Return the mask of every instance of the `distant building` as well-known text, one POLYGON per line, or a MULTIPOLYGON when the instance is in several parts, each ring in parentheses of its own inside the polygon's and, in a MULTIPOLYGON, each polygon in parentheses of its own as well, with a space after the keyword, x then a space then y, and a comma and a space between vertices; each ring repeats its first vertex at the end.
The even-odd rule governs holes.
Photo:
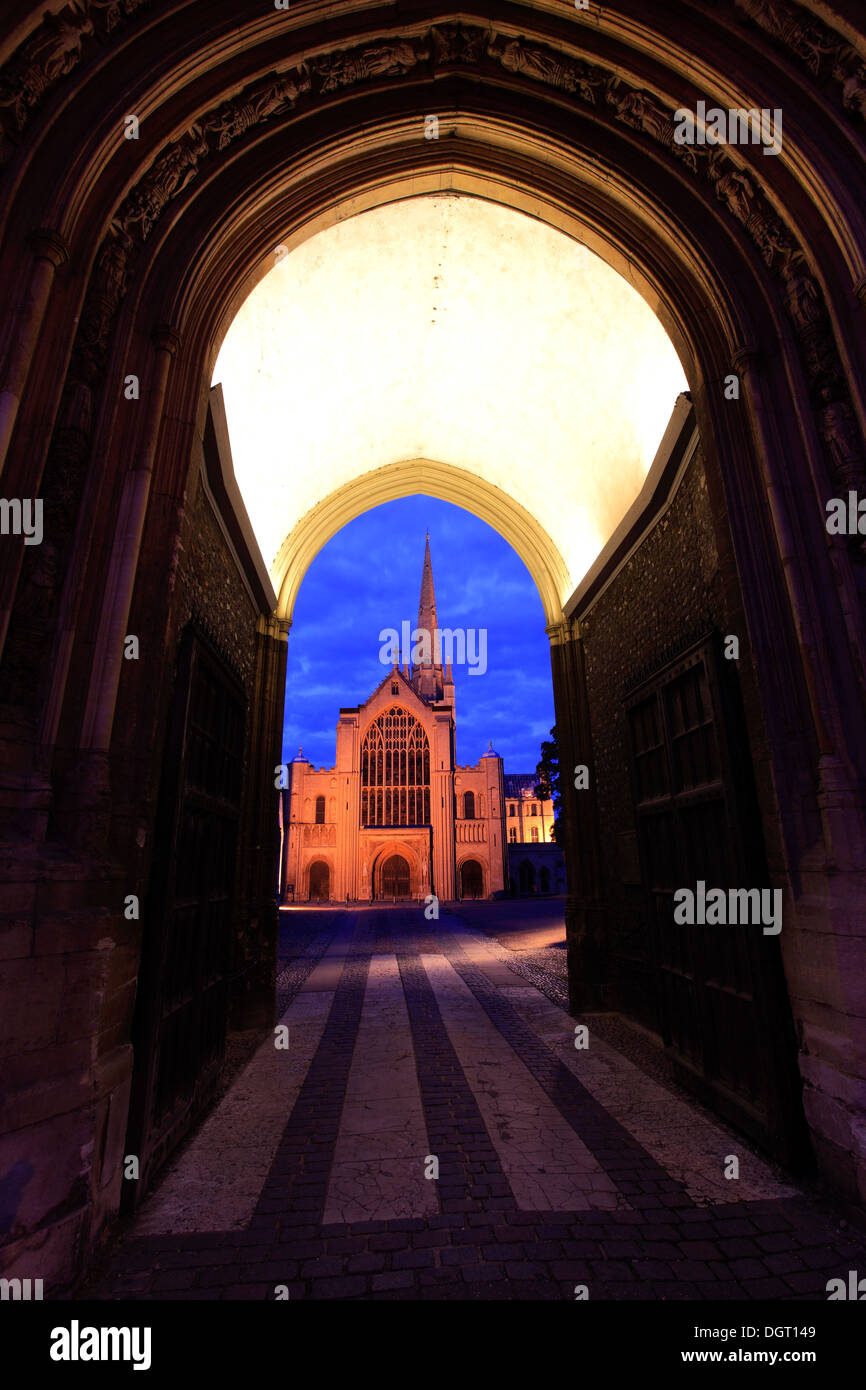
MULTIPOLYGON (((436 662, 431 639, 431 660, 411 667, 395 665, 364 704, 339 710, 334 767, 315 769, 300 751, 288 767, 288 785, 281 798, 281 868, 279 889, 281 901, 362 901, 423 898, 434 893, 443 901, 492 897, 514 891, 564 892, 562 853, 549 843, 553 816, 551 804, 531 795, 532 775, 504 776, 502 758, 490 747, 476 765, 455 765, 455 701, 451 664, 436 662)), ((438 627, 428 538, 423 563, 418 629, 432 634, 438 627)))
POLYGON ((509 869, 509 893, 514 894, 564 894, 566 890, 566 872, 563 852, 555 843, 553 836, 554 810, 551 800, 536 796, 537 774, 504 774, 506 812, 505 829, 509 869))

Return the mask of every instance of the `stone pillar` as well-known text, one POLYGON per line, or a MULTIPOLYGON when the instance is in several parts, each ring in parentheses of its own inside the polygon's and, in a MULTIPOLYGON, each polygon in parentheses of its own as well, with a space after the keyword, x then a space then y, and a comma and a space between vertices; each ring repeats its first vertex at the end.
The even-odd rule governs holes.
POLYGON ((359 898, 363 891, 361 886, 362 866, 359 861, 360 825, 360 736, 358 715, 341 715, 337 728, 337 753, 335 766, 337 778, 337 822, 336 879, 335 897, 345 900, 347 892, 351 900, 359 898))
POLYGON ((280 847, 275 768, 280 764, 289 621, 271 616, 258 621, 254 694, 250 715, 248 777, 242 837, 247 878, 236 899, 244 930, 236 935, 247 958, 238 962, 230 1013, 230 1027, 237 1029, 266 1028, 273 1023, 278 927, 276 893, 280 847))
POLYGON ((46 311, 56 271, 67 259, 67 245, 59 234, 50 230, 40 230, 31 237, 34 260, 26 298, 18 310, 19 318, 17 332, 13 337, 0 388, 0 474, 2 474, 29 369, 46 311))
POLYGON ((171 328, 160 328, 154 331, 155 360, 148 392, 148 408, 135 465, 125 477, 97 637, 94 664, 83 722, 82 747, 101 754, 109 749, 127 626, 136 576, 171 359, 179 345, 179 338, 171 328))
POLYGON ((562 798, 562 843, 567 869, 566 928, 570 1010, 574 1012, 606 1010, 612 1008, 607 941, 607 917, 602 898, 602 868, 584 649, 576 624, 565 620, 546 629, 551 642, 551 657, 562 798), (589 788, 576 790, 574 768, 582 763, 589 768, 589 788))
POLYGON ((489 896, 504 889, 507 882, 507 851, 505 847, 506 831, 503 762, 501 758, 488 757, 480 762, 486 770, 487 824, 489 876, 488 889, 489 896))
POLYGON ((456 895, 453 745, 451 715, 445 717, 437 716, 431 746, 431 821, 434 833, 434 881, 431 891, 442 901, 455 901, 456 895))
MULTIPOLYGON (((822 616, 822 607, 810 594, 802 556, 798 552, 779 480, 767 470, 766 490, 792 612, 798 636, 803 670, 820 754, 818 767, 819 783, 818 803, 822 818, 827 849, 839 870, 866 870, 866 823, 860 777, 847 753, 843 691, 833 686, 833 665, 821 656, 834 650, 834 636, 822 616)), ((775 430, 764 398, 758 353, 745 347, 735 354, 732 365, 743 381, 751 431, 759 459, 767 459, 784 456, 776 445, 775 430)))

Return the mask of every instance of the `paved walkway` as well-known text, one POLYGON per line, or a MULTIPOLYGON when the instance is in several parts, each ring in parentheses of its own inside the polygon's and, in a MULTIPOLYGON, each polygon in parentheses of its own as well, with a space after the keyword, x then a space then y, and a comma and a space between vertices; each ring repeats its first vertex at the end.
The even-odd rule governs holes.
POLYGON ((591 1031, 588 1049, 575 1048, 575 1022, 559 1005, 556 983, 545 993, 508 967, 509 951, 452 915, 428 923, 420 906, 283 915, 302 945, 279 979, 278 996, 289 1047, 266 1040, 152 1194, 85 1298, 274 1299, 280 1287, 292 1298, 432 1298, 589 1299, 826 1299, 826 1280, 866 1268, 866 1249, 825 1210, 700 1108, 654 1079, 591 1031), (739 1157, 739 1180, 723 1177, 730 1154, 739 1157))

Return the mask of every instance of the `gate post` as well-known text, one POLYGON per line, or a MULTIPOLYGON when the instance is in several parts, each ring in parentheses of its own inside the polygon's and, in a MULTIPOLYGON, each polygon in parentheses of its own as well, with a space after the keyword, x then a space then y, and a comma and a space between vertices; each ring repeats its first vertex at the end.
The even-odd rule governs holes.
POLYGON ((551 644, 551 659, 560 772, 561 814, 568 889, 565 911, 569 999, 570 1012, 605 1011, 612 1008, 610 974, 607 944, 607 913, 602 901, 602 866, 589 708, 586 684, 584 644, 573 620, 567 619, 546 628, 551 644), (575 769, 582 764, 589 769, 589 787, 578 790, 575 784, 575 769))

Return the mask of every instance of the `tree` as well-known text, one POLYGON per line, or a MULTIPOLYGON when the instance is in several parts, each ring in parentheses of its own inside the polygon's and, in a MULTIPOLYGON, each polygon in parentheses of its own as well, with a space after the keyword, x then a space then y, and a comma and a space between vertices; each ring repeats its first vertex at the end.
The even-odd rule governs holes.
POLYGON ((552 831, 553 842, 559 843, 560 838, 561 816, 561 802, 559 756, 556 726, 550 730, 552 740, 541 742, 541 758, 536 767, 537 782, 534 788, 534 795, 541 800, 550 800, 553 806, 554 816, 552 831))

